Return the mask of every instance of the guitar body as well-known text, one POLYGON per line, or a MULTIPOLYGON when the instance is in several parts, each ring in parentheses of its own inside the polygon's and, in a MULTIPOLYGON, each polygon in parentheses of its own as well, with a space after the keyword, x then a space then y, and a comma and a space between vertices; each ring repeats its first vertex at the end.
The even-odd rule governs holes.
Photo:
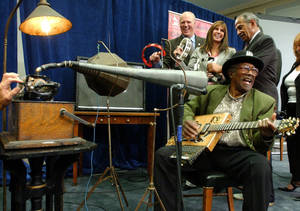
MULTIPOLYGON (((181 156, 182 162, 187 162, 191 165, 203 150, 207 150, 212 151, 225 131, 237 130, 248 129, 255 129, 260 128, 259 121, 236 122, 231 122, 231 115, 228 113, 219 113, 217 114, 213 114, 197 116, 195 117, 195 121, 199 124, 198 134, 196 138, 191 140, 185 139, 182 140, 182 154, 181 156)), ((293 118, 288 118, 290 119, 276 120, 273 123, 276 129, 274 133, 288 134, 286 135, 295 134, 296 129, 299 125, 299 119, 293 118)), ((166 146, 170 146, 175 145, 175 138, 171 137, 167 142, 166 146)), ((169 157, 172 158, 176 158, 176 152, 169 157)), ((181 164, 184 165, 184 163, 181 164)))
MULTIPOLYGON (((198 131, 199 133, 199 137, 195 140, 183 140, 182 142, 182 146, 203 146, 210 150, 211 151, 213 150, 216 144, 217 144, 223 133, 222 131, 214 132, 204 132, 206 127, 212 124, 216 125, 217 124, 222 124, 229 123, 231 119, 231 115, 228 113, 219 113, 217 114, 212 114, 197 116, 196 115, 195 120, 199 125, 200 126, 198 131)), ((171 137, 168 141, 166 145, 167 146, 175 145, 175 141, 174 137, 171 137)))
MULTIPOLYGON (((236 122, 231 122, 231 115, 228 113, 219 113, 217 114, 213 114, 197 116, 195 117, 195 121, 199 124, 198 134, 196 138, 191 140, 185 139, 182 140, 182 153, 181 157, 182 161, 192 164, 202 151, 207 149, 212 152, 214 148, 225 131, 237 130, 248 129, 255 129, 260 128, 259 121, 236 122)), ((290 119, 276 120, 273 123, 276 129, 274 133, 288 134, 286 135, 295 134, 296 129, 299 125, 299 119, 293 118, 288 118, 290 119)), ((175 145, 175 138, 171 137, 167 142, 166 146, 170 146, 175 145)), ((172 158, 176 158, 176 152, 169 157, 172 158)))

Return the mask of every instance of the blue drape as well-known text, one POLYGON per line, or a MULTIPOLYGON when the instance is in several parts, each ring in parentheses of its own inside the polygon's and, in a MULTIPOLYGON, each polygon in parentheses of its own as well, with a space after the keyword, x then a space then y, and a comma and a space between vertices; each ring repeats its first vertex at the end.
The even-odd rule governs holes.
MULTIPOLYGON (((26 69, 26 74, 34 74, 35 68, 43 64, 53 62, 60 62, 66 60, 76 60, 77 56, 91 57, 97 53, 97 41, 102 40, 110 49, 126 61, 141 62, 141 53, 144 46, 150 43, 161 43, 161 38, 167 38, 168 18, 168 9, 177 12, 190 11, 194 12, 197 18, 213 22, 217 20, 224 20, 228 27, 230 45, 240 50, 242 45, 235 32, 233 20, 181 0, 74 0, 64 0, 58 1, 48 0, 52 8, 70 20, 73 25, 72 29, 64 34, 47 37, 39 37, 22 34, 26 69)), ((112 126, 113 142, 114 165, 123 168, 133 168, 146 165, 146 128, 142 126, 117 126, 112 126)), ((75 72, 66 68, 43 72, 53 81, 59 82, 61 86, 55 100, 62 101, 75 101, 75 72)), ((99 145, 95 152, 93 163, 99 171, 103 170, 108 163, 107 148, 107 127, 98 125, 96 135, 96 141, 99 145)), ((147 83, 146 88, 146 111, 152 112, 154 108, 166 108, 166 88, 158 85, 147 83)), ((9 29, 8 71, 16 71, 16 57, 17 53, 16 44, 16 21, 15 17, 9 29)), ((162 146, 166 140, 166 113, 161 113, 157 123, 156 147, 162 146)), ((20 8, 22 22, 26 18, 36 6, 39 0, 24 0, 20 8)), ((8 0, 0 0, 0 11, 3 17, 7 17, 11 9, 15 6, 15 2, 8 0)), ((0 20, 0 37, 1 51, 3 48, 3 40, 4 22, 0 20)), ((92 140, 90 128, 85 130, 86 139, 92 140)), ((85 158, 86 167, 89 168, 88 153, 85 158)), ((104 48, 99 50, 106 52, 104 48)), ((2 62, 3 54, 0 54, 2 62)))
MULTIPOLYGON (((17 68, 17 61, 16 63, 17 58, 17 54, 16 53, 17 49, 17 45, 16 38, 17 40, 16 33, 16 27, 15 29, 16 23, 16 18, 13 18, 11 22, 10 27, 8 31, 7 48, 8 46, 7 55, 7 72, 15 71, 17 68)), ((4 34, 6 19, 8 19, 9 15, 11 11, 15 7, 16 3, 15 1, 10 1, 6 0, 4 1, 0 1, 0 13, 2 17, 0 23, 0 44, 1 44, 0 48, 1 74, 3 70, 3 61, 4 41, 4 34)))

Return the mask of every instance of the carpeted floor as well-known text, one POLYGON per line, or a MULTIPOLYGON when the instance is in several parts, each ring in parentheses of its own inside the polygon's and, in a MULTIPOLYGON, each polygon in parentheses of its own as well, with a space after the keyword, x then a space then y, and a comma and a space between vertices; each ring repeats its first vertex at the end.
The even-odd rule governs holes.
MULTIPOLYGON (((285 185, 289 182, 290 178, 287 156, 285 154, 282 162, 280 161, 279 156, 273 154, 272 158, 273 170, 273 176, 275 192, 275 204, 267 210, 272 211, 300 211, 300 201, 295 201, 294 197, 300 197, 300 188, 294 192, 290 193, 282 192, 277 188, 285 185)), ((134 210, 137 206, 148 186, 148 177, 145 169, 137 169, 139 170, 123 171, 118 171, 118 176, 120 180, 121 187, 122 187, 129 204, 127 208, 123 200, 122 201, 125 210, 134 210)), ((95 190, 87 201, 87 207, 85 207, 81 210, 99 210, 114 211, 121 210, 119 201, 114 187, 110 181, 106 181, 97 186, 95 190)), ((72 186, 71 178, 65 179, 66 191, 64 198, 65 201, 64 206, 64 210, 75 210, 84 198, 86 186, 87 186, 88 177, 83 177, 79 178, 79 186, 72 186)), ((198 211, 202 210, 202 198, 198 197, 191 198, 184 198, 184 202, 186 211, 198 211)), ((226 197, 222 196, 216 196, 213 200, 213 211, 228 211, 226 197)), ((239 211, 242 210, 242 200, 234 200, 235 211, 239 211)), ((89 189, 99 179, 100 175, 94 175, 90 182, 89 189)), ((201 188, 190 190, 184 192, 191 192, 196 193, 203 192, 201 188)), ((139 210, 147 210, 144 202, 139 210)), ((150 195, 147 195, 145 199, 147 201, 150 195)), ((241 192, 237 189, 234 189, 235 192, 241 192)))
MULTIPOLYGON (((275 204, 267 210, 272 211, 300 211, 300 201, 294 201, 295 197, 300 197, 300 188, 294 192, 288 193, 278 190, 278 187, 286 185, 290 179, 289 169, 287 157, 285 154, 283 161, 279 161, 279 155, 273 155, 272 157, 273 171, 273 176, 275 191, 275 204)), ((126 170, 117 170, 118 177, 125 196, 128 201, 128 207, 126 206, 123 195, 120 193, 121 200, 125 210, 133 211, 141 200, 149 185, 146 169, 126 170)), ((122 210, 118 198, 117 191, 110 180, 107 180, 99 184, 86 202, 87 202, 81 210, 98 211, 104 210, 107 211, 115 211, 122 210)), ((90 189, 102 175, 94 175, 90 178, 89 176, 78 177, 78 186, 73 186, 72 178, 65 178, 64 210, 67 211, 76 210, 79 205, 85 197, 87 189, 90 189)), ((184 202, 186 211, 191 211, 202 210, 202 198, 198 197, 191 198, 184 198, 184 202)), ((213 211, 228 211, 226 197, 222 196, 218 196, 213 198, 213 211)), ((239 211, 242 210, 242 200, 234 200, 235 211, 239 211)), ((198 193, 202 191, 202 188, 198 188, 184 192, 194 193, 198 193)), ((146 205, 144 202, 138 210, 146 210, 146 205)), ((10 206, 9 204, 10 194, 7 194, 8 206, 8 211, 10 206)), ((146 194, 145 201, 149 200, 149 194, 146 194)), ((30 200, 28 203, 28 210, 30 210, 30 200)), ((237 189, 234 189, 235 192, 241 192, 237 189)), ((2 211, 2 202, 0 208, 2 211)), ((149 210, 153 210, 152 206, 149 210)))

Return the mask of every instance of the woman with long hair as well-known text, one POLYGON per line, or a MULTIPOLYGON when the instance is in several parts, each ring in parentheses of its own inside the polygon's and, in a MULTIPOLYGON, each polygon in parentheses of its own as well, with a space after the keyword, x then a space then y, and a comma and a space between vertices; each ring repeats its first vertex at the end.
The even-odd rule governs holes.
POLYGON ((200 46, 201 47, 196 48, 192 55, 190 60, 188 66, 190 70, 202 71, 206 71, 209 79, 209 83, 222 83, 225 79, 222 73, 222 66, 227 60, 231 58, 236 51, 234 48, 229 47, 228 42, 228 33, 226 24, 222 21, 217 21, 213 23, 208 31, 204 45, 200 46))

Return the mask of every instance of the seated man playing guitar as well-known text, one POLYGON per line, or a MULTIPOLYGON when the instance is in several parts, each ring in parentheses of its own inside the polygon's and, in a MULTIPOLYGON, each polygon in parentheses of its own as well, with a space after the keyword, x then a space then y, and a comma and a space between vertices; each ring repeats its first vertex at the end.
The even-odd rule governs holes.
MULTIPOLYGON (((207 114, 229 113, 232 119, 231 122, 244 122, 257 121, 258 128, 235 130, 224 132, 220 139, 212 151, 208 150, 204 150, 193 162, 181 167, 182 174, 193 174, 194 171, 206 171, 215 170, 222 171, 238 181, 243 185, 244 202, 243 207, 243 211, 265 211, 268 207, 271 188, 271 169, 269 163, 264 155, 272 145, 274 135, 277 130, 273 122, 277 116, 274 112, 275 101, 272 97, 252 88, 256 77, 263 66, 263 62, 249 51, 239 51, 223 65, 222 71, 224 75, 231 84, 225 85, 212 85, 207 87, 207 94, 196 97, 184 105, 183 130, 183 136, 188 139, 196 139, 199 135, 199 130, 200 126, 195 120, 195 116, 207 114)), ((177 177, 176 162, 171 158, 175 150, 174 146, 166 146, 159 149, 155 154, 154 183, 163 204, 167 211, 179 210, 183 210, 183 205, 182 198, 176 196, 176 189, 177 177)), ((159 210, 162 207, 158 204, 155 210, 159 210)))

